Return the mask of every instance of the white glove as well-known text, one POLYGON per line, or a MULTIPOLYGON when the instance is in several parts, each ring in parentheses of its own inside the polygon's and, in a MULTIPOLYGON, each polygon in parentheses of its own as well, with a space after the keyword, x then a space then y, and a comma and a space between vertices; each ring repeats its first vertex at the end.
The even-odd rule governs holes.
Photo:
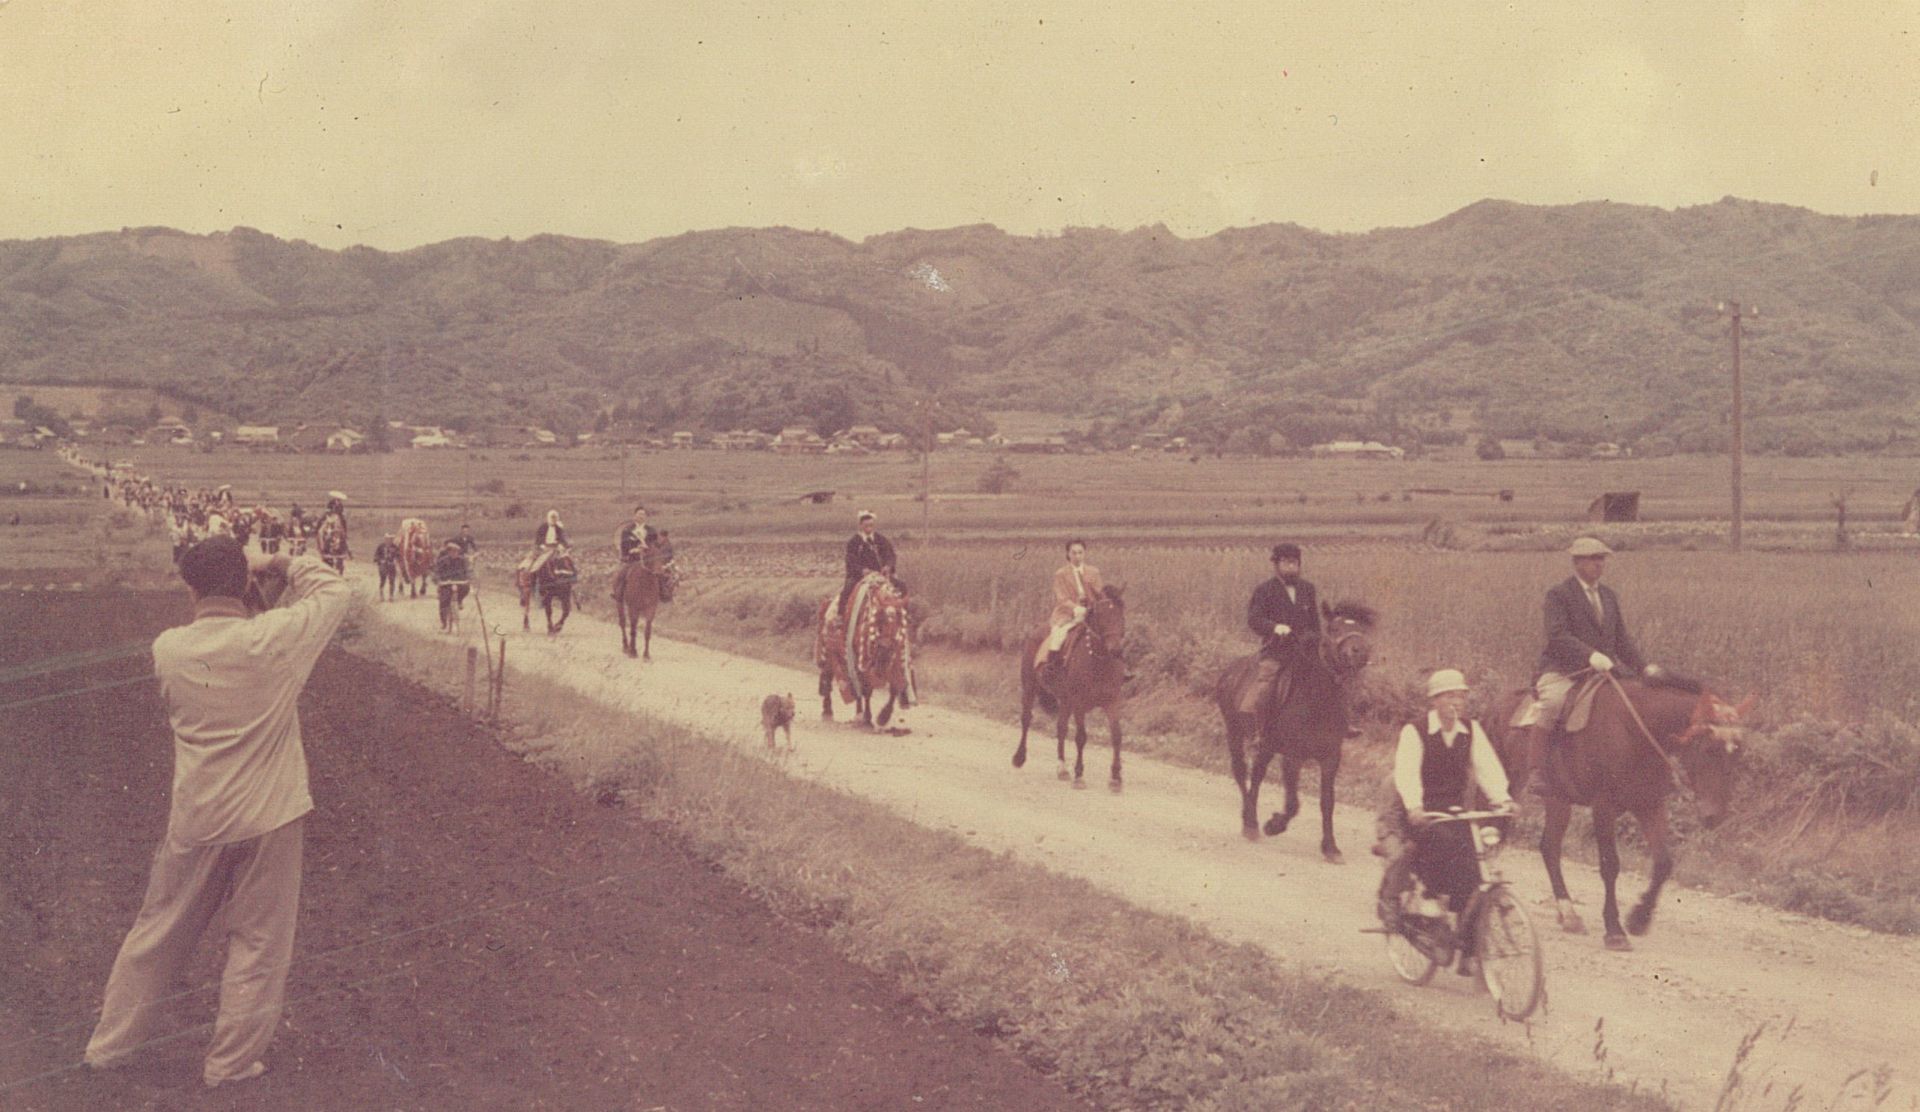
POLYGON ((1595 672, 1610 672, 1614 666, 1612 659, 1605 654, 1597 651, 1589 656, 1589 665, 1595 672))
POLYGON ((1283 637, 1291 634, 1291 627, 1283 623, 1277 623, 1273 628, 1273 632, 1275 636, 1283 637))
POLYGON ((1648 663, 1644 670, 1644 674, 1648 679, 1657 678, 1664 674, 1664 670, 1656 663, 1648 663))
POLYGON ((1087 611, 1086 606, 1076 605, 1073 612, 1073 617, 1075 621, 1081 621, 1086 617, 1087 611))

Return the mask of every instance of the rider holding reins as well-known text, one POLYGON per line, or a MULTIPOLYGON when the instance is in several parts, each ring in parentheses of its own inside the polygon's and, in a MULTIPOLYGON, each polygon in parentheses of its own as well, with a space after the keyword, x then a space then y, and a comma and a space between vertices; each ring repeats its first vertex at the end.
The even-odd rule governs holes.
POLYGON ((1059 661, 1059 654, 1072 630, 1084 622, 1089 606, 1104 590, 1101 574, 1097 568, 1085 562, 1086 546, 1084 540, 1074 539, 1066 543, 1067 562, 1054 572, 1052 583, 1055 605, 1051 615, 1051 628, 1036 654, 1035 667, 1045 677, 1050 678, 1059 661))
POLYGON ((1616 591, 1599 583, 1612 550, 1596 537, 1579 537, 1569 548, 1575 574, 1548 590, 1543 605, 1546 644, 1538 661, 1533 700, 1515 723, 1515 732, 1524 731, 1516 740, 1528 755, 1528 769, 1544 769, 1549 740, 1559 724, 1561 712, 1575 685, 1574 677, 1584 672, 1633 674, 1640 673, 1653 680, 1663 674, 1659 665, 1646 663, 1636 643, 1629 637, 1616 591))
POLYGON ((527 567, 530 574, 536 574, 553 555, 568 548, 567 534, 557 509, 549 509, 543 523, 536 527, 533 542, 534 552, 530 555, 527 567))
POLYGON ((671 601, 672 567, 672 555, 670 547, 665 547, 665 535, 648 523, 648 510, 643 504, 633 507, 633 519, 622 526, 617 535, 616 543, 620 565, 615 575, 612 590, 615 600, 622 598, 627 578, 633 567, 656 553, 665 557, 660 583, 660 600, 671 601))

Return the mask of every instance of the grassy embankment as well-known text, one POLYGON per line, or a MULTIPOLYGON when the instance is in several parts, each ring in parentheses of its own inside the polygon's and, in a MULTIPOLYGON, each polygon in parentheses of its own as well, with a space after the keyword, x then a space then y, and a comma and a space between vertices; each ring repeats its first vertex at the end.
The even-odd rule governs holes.
MULTIPOLYGON (((604 799, 609 793, 682 831, 693 847, 785 912, 819 927, 851 958, 889 975, 925 1004, 991 1035, 1103 1107, 1220 1109, 1313 1108, 1650 1109, 1667 1106, 1653 1095, 1577 1081, 1480 1039, 1426 1029, 1366 992, 1290 970, 1253 947, 1230 945, 1179 919, 1143 912, 1097 890, 914 825, 856 797, 790 778, 766 760, 668 724, 590 708, 549 682, 514 672, 505 705, 507 743, 604 799)), ((464 680, 464 649, 371 623, 350 622, 342 643, 440 691, 458 691, 464 680)))
MULTIPOLYGON (((1616 556, 1609 581, 1620 589, 1635 635, 1652 658, 1701 677, 1732 700, 1756 692, 1760 700, 1733 817, 1711 835, 1696 830, 1685 802, 1671 808, 1686 840, 1679 871, 1684 882, 1753 896, 1788 909, 1902 933, 1920 929, 1920 862, 1904 851, 1920 832, 1920 632, 1920 567, 1910 557, 1650 551, 1616 556)), ((1481 701, 1526 681, 1539 646, 1539 597, 1569 567, 1559 554, 1357 551, 1309 556, 1308 573, 1328 599, 1358 596, 1380 609, 1384 619, 1361 700, 1370 736, 1349 748, 1342 798, 1367 801, 1385 776, 1390 729, 1421 704, 1418 684, 1431 667, 1465 669, 1481 701)), ((1092 554, 1110 582, 1125 582, 1129 601, 1129 654, 1141 676, 1126 716, 1130 747, 1222 773, 1221 822, 1234 820, 1216 714, 1205 693, 1221 666, 1253 645, 1243 628, 1245 596, 1268 570, 1257 550, 1105 546, 1092 554)), ((903 563, 922 607, 921 687, 928 697, 1013 721, 1018 707, 1014 647, 1045 620, 1047 582, 1058 553, 965 545, 910 552, 903 563)), ((693 584, 661 628, 791 663, 809 658, 811 608, 834 583, 824 579, 763 579, 693 584)), ((1105 745, 1104 723, 1094 722, 1091 745, 1105 745)))

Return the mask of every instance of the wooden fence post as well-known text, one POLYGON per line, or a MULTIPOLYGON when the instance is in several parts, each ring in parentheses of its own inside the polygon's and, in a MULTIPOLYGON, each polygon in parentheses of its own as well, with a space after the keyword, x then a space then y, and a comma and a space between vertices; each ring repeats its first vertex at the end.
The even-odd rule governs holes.
POLYGON ((463 712, 469 716, 474 715, 476 707, 476 676, 479 650, 470 644, 465 651, 465 679, 463 712))

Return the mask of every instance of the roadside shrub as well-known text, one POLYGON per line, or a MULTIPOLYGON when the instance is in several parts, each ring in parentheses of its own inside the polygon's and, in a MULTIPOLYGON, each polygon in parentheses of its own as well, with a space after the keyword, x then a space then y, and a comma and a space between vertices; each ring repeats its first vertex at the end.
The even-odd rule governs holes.
POLYGON ((478 484, 475 488, 478 493, 497 495, 505 493, 507 488, 505 481, 499 477, 491 477, 478 484))
POLYGON ((502 512, 504 517, 510 519, 522 518, 528 515, 528 509, 525 504, 519 501, 515 501, 508 504, 502 512))

